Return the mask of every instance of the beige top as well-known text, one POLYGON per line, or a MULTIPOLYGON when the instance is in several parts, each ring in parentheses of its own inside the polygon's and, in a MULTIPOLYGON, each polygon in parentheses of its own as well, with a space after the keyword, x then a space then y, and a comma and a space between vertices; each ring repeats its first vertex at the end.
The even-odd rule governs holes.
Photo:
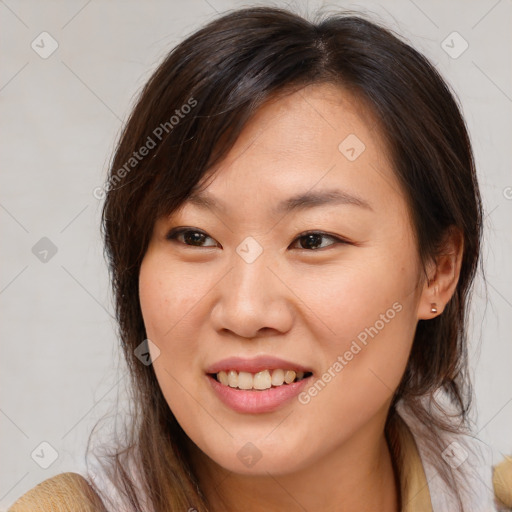
POLYGON ((395 454, 400 482, 401 504, 401 512, 433 512, 427 479, 416 443, 412 434, 409 428, 403 419, 397 414, 397 435, 399 442, 400 450, 400 454, 395 454))

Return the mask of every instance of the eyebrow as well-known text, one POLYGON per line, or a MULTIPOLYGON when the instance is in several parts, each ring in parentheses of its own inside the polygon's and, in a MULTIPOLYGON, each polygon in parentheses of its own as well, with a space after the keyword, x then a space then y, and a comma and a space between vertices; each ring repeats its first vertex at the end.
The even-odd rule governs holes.
MULTIPOLYGON (((338 189, 328 189, 320 191, 310 191, 297 194, 278 203, 271 211, 274 215, 324 206, 332 204, 348 205, 352 205, 373 211, 373 209, 369 203, 360 197, 338 189)), ((227 209, 223 203, 206 192, 194 192, 187 200, 198 207, 205 209, 220 210, 226 212, 227 209)))

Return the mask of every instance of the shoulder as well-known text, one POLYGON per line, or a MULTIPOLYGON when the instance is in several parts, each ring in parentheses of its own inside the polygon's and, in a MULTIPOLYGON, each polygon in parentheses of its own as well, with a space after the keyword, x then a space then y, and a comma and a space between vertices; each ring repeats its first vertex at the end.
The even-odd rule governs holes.
POLYGON ((400 415, 407 423, 416 441, 427 479, 432 502, 432 507, 435 512, 443 512, 457 509, 455 497, 438 470, 439 464, 446 465, 447 470, 453 474, 460 485, 459 489, 464 505, 469 506, 472 512, 495 512, 495 496, 493 490, 493 458, 491 448, 481 440, 466 433, 454 433, 441 430, 435 427, 422 424, 406 407, 401 407, 400 415), (433 446, 429 441, 429 433, 434 428, 441 446, 433 446))
POLYGON ((105 512, 105 508, 101 500, 89 484, 86 478, 77 473, 71 472, 68 472, 59 474, 44 481, 28 491, 17 500, 8 510, 8 512, 51 511, 58 510, 64 512, 68 511, 79 512, 105 512))

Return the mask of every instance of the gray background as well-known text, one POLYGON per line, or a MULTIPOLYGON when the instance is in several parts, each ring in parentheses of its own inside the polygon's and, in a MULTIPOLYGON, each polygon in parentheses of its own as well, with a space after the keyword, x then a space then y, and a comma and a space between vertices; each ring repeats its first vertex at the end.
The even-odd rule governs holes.
MULTIPOLYGON (((246 3, 220 0, 154 1, 26 1, 0 0, 1 68, 0 72, 1 130, 0 212, 2 264, 0 269, 1 345, 0 429, 1 433, 0 506, 2 510, 33 485, 62 471, 83 471, 86 439, 96 420, 110 410, 125 381, 118 356, 113 309, 99 231, 100 201, 93 196, 94 189, 102 185, 112 149, 137 92, 172 46, 198 27, 228 9, 270 2, 246 3), (52 40, 41 33, 47 31, 59 46, 49 57, 52 40), (51 463, 54 449, 59 455, 47 469, 40 467, 51 463)), ((479 278, 473 306, 471 360, 475 383, 477 436, 492 446, 496 461, 512 451, 512 274, 511 270, 512 156, 512 6, 510 0, 450 1, 401 0, 390 2, 332 2, 324 4, 328 10, 344 7, 374 13, 374 18, 400 33, 434 62, 459 96, 472 138, 486 211, 484 260, 488 283, 487 294, 479 278), (470 46, 456 58, 464 43, 458 36, 447 38, 455 30, 470 46)), ((288 2, 302 14, 312 13, 322 2, 288 2)))

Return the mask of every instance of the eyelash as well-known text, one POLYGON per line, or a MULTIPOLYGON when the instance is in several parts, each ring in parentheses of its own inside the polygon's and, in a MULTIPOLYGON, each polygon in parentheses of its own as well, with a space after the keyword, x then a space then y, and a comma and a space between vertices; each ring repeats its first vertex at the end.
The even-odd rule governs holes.
MULTIPOLYGON (((350 244, 350 242, 337 236, 331 235, 327 233, 320 231, 307 231, 299 235, 293 240, 292 244, 309 235, 319 235, 325 238, 329 238, 335 241, 335 243, 331 244, 327 247, 331 247, 337 243, 346 244, 350 244)), ((170 231, 166 236, 166 240, 176 240, 179 235, 187 233, 197 233, 203 235, 208 238, 212 238, 202 231, 197 229, 185 228, 175 228, 170 231)), ((206 247, 191 245, 193 244, 187 244, 183 242, 178 242, 188 247, 203 248, 215 247, 213 246, 204 246, 206 247)), ((312 249, 300 248, 298 249, 310 252, 313 252, 327 248, 322 246, 320 249, 312 249)))

